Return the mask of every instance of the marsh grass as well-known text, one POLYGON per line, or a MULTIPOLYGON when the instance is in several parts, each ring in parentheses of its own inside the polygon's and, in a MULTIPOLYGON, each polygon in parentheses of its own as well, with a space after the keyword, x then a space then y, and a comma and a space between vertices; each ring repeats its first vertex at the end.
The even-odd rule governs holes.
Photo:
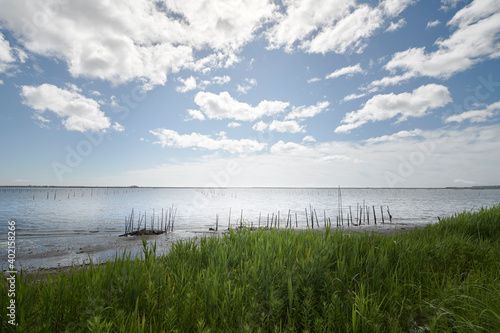
MULTIPOLYGON (((214 332, 218 331, 273 332, 500 332, 500 206, 473 213, 462 213, 425 228, 406 233, 383 235, 372 233, 349 233, 327 227, 325 231, 263 230, 231 230, 222 238, 212 237, 175 243, 167 255, 157 255, 155 245, 143 242, 143 255, 135 258, 125 253, 117 254, 114 262, 75 269, 39 280, 36 276, 19 273, 16 296, 18 331, 23 332, 163 332, 214 332)), ((3 287, 0 295, 2 332, 15 331, 6 321, 7 293, 3 287)), ((1 275, 1 283, 6 284, 5 276, 1 275)))

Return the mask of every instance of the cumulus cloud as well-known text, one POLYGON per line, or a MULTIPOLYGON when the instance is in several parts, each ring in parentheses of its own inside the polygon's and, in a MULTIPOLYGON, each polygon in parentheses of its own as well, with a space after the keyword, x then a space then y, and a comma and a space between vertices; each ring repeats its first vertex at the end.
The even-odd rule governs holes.
POLYGON ((113 130, 119 132, 123 132, 125 130, 124 126, 123 126, 117 122, 114 122, 113 126, 112 127, 113 130))
POLYGON ((229 124, 228 122, 228 127, 231 128, 236 128, 241 126, 241 124, 236 122, 230 122, 229 124))
POLYGON ((244 94, 248 94, 246 93, 255 86, 257 85, 257 81, 254 79, 245 78, 245 83, 242 85, 238 84, 237 87, 237 91, 244 94))
POLYGON ((50 84, 43 84, 39 86, 22 86, 21 95, 24 104, 35 110, 35 118, 44 123, 48 123, 50 121, 42 115, 47 111, 50 111, 60 118, 62 118, 62 123, 67 130, 80 132, 104 130, 111 126, 109 118, 101 111, 98 103, 94 100, 86 97, 75 91, 62 89, 50 84))
POLYGON ((187 110, 189 117, 186 118, 186 120, 205 120, 205 117, 201 111, 192 109, 189 109, 187 110))
POLYGON ((366 45, 366 40, 373 35, 376 30, 382 27, 385 21, 399 15, 414 0, 388 0, 380 2, 376 8, 366 4, 357 4, 355 0, 319 0, 317 1, 302 1, 288 2, 284 14, 278 19, 278 23, 268 31, 267 36, 269 43, 269 48, 277 48, 284 46, 286 51, 290 51, 297 47, 311 53, 324 53, 332 51, 338 53, 344 53, 348 51, 362 52, 366 45))
POLYGON ((326 110, 330 103, 327 101, 321 101, 323 102, 319 102, 315 105, 312 105, 307 107, 303 106, 299 107, 294 107, 292 111, 284 118, 287 119, 301 119, 313 117, 325 110, 326 110))
POLYGON ((10 67, 11 63, 15 61, 15 57, 13 56, 11 46, 10 48, 10 43, 4 38, 3 34, 0 33, 0 73, 4 72, 5 71, 10 67))
POLYGON ((456 122, 461 123, 467 120, 471 122, 484 122, 498 114, 500 111, 500 101, 492 104, 481 110, 473 110, 450 116, 445 119, 445 123, 452 122, 456 122))
POLYGON ((257 131, 262 131, 266 130, 275 131, 282 133, 294 133, 305 132, 304 127, 300 125, 296 120, 282 121, 274 120, 270 123, 267 123, 260 121, 251 128, 257 131))
POLYGON ((361 126, 370 121, 375 122, 390 119, 399 116, 398 122, 404 121, 410 117, 421 117, 427 114, 427 111, 443 106, 452 101, 449 90, 444 86, 435 84, 429 84, 418 88, 409 93, 377 95, 368 100, 361 110, 346 113, 342 121, 344 124, 335 129, 335 133, 344 133, 361 126))
POLYGON ((349 77, 353 76, 353 75, 358 73, 365 74, 365 72, 361 67, 360 63, 357 64, 352 66, 345 67, 337 70, 327 75, 326 75, 325 79, 332 79, 340 77, 345 75, 349 77))
POLYGON ((256 31, 272 17, 277 7, 267 0, 241 0, 236 7, 230 2, 222 2, 215 0, 165 1, 160 3, 146 0, 124 0, 118 5, 114 2, 101 0, 68 2, 64 1, 53 1, 48 3, 32 0, 25 1, 2 1, 2 10, 0 16, 4 28, 9 29, 19 36, 18 40, 30 52, 63 60, 74 77, 84 77, 97 78, 119 84, 135 80, 141 80, 147 88, 166 83, 168 73, 175 73, 184 68, 205 72, 215 67, 227 67, 239 61, 237 54, 243 46, 254 39, 256 31), (37 17, 36 23, 27 19, 37 17), (200 59, 196 54, 203 54, 200 59))
POLYGON ((397 30, 403 27, 407 24, 406 20, 403 18, 396 22, 397 23, 391 22, 389 26, 385 31, 386 32, 392 32, 397 30))
POLYGON ((312 78, 308 80, 307 79, 307 83, 312 83, 316 82, 321 81, 321 78, 313 77, 315 78, 312 78))
POLYGON ((456 7, 458 3, 463 1, 465 0, 441 0, 442 5, 440 9, 447 11, 448 10, 456 7))
POLYGON ((378 85, 383 86, 392 85, 411 78, 423 76, 446 79, 459 72, 465 71, 478 63, 488 59, 495 59, 500 57, 500 44, 498 37, 500 30, 500 2, 493 0, 476 0, 457 12, 447 25, 457 28, 448 39, 440 39, 435 42, 439 49, 433 52, 426 52, 425 47, 413 48, 394 54, 392 58, 384 67, 392 73, 403 72, 397 75, 372 82, 372 85, 378 85))
MULTIPOLYGON (((229 76, 225 75, 226 76, 215 76, 210 79, 202 80, 194 86, 191 90, 196 88, 202 90, 206 89, 209 85, 214 85, 214 84, 218 85, 222 85, 227 83, 230 82, 231 78, 229 76)), ((197 79, 196 77, 195 80, 197 79)))
POLYGON ((371 138, 366 140, 365 142, 370 143, 376 143, 394 141, 400 141, 401 139, 420 136, 423 134, 423 131, 419 129, 414 129, 416 130, 408 131, 401 131, 391 135, 386 135, 378 137, 371 138))
POLYGON ((215 76, 211 79, 211 83, 214 84, 222 85, 230 82, 231 78, 229 76, 225 75, 223 76, 215 76))
POLYGON ((440 24, 441 23, 438 19, 434 21, 429 21, 427 24, 426 28, 432 28, 440 24))
POLYGON ((182 79, 180 76, 178 79, 178 81, 182 83, 184 85, 176 87, 176 91, 183 93, 196 89, 197 85, 196 78, 195 78, 192 76, 190 76, 190 77, 186 79, 182 79))
POLYGON ((200 108, 199 112, 189 111, 191 115, 195 113, 199 116, 200 114, 205 116, 210 119, 232 119, 242 121, 253 121, 264 116, 268 116, 283 112, 288 107, 289 103, 280 101, 261 101, 258 105, 254 107, 249 104, 237 101, 227 92, 222 92, 218 95, 210 92, 200 92, 196 94, 194 101, 200 108))
POLYGON ((212 150, 223 150, 234 154, 237 153, 248 153, 261 151, 266 148, 267 144, 259 142, 255 140, 245 139, 236 140, 227 138, 226 134, 224 132, 220 132, 217 138, 213 138, 210 136, 197 133, 185 134, 180 134, 173 130, 159 128, 161 129, 151 130, 150 133, 157 137, 158 141, 155 141, 154 144, 159 144, 163 147, 188 148, 212 150))
POLYGON ((305 136, 302 141, 303 142, 316 142, 316 139, 314 137, 310 136, 305 136))
POLYGON ((363 97, 366 96, 366 93, 357 94, 353 93, 353 94, 348 95, 344 97, 341 101, 342 102, 358 99, 363 97))
POLYGON ((280 140, 270 148, 270 152, 276 154, 281 154, 285 153, 288 154, 299 153, 303 151, 307 150, 307 148, 301 145, 296 143, 290 142, 285 143, 284 141, 280 140))

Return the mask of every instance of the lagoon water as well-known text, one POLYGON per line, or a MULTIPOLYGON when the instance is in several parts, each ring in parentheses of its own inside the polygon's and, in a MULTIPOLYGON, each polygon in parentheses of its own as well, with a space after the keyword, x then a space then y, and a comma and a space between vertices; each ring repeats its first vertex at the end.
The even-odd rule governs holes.
MULTIPOLYGON (((243 220, 249 225, 257 226, 261 215, 261 226, 266 224, 268 215, 280 213, 280 223, 283 228, 290 210, 295 227, 295 213, 298 220, 298 228, 306 228, 305 207, 309 211, 311 206, 315 210, 322 228, 324 216, 329 217, 334 225, 339 212, 338 189, 278 188, 235 188, 221 189, 199 188, 92 188, 0 187, 0 256, 3 269, 7 261, 7 221, 16 221, 16 265, 28 269, 60 266, 85 262, 90 256, 96 260, 109 260, 118 250, 127 249, 137 252, 140 247, 137 237, 117 237, 124 232, 125 218, 134 208, 135 217, 146 214, 149 226, 154 212, 155 219, 172 206, 176 212, 174 232, 152 237, 159 243, 159 249, 167 249, 172 242, 196 236, 215 227, 216 215, 219 214, 219 229, 227 229, 230 210, 232 227, 237 223, 243 212, 243 220)), ((387 206, 389 206, 393 225, 413 225, 437 222, 437 218, 500 204, 500 189, 370 189, 346 188, 341 191, 344 217, 350 206, 355 217, 357 204, 375 206, 379 227, 391 227, 381 225, 380 206, 384 206, 384 217, 388 223, 387 206)), ((372 227, 373 223, 372 209, 370 210, 372 227)))

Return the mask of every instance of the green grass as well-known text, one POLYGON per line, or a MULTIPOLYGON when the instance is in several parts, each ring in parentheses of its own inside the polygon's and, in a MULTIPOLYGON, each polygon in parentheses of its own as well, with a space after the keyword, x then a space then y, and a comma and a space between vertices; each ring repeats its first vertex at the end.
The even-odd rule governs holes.
MULTIPOLYGON (((283 230, 233 231, 220 238, 215 237, 176 243, 168 254, 157 256, 154 245, 144 243, 144 258, 133 258, 125 254, 117 255, 115 261, 58 274, 38 282, 34 276, 22 273, 18 276, 16 297, 18 332, 198 332, 283 332, 500 332, 500 206, 475 213, 462 213, 423 229, 389 235, 347 233, 331 229, 321 232, 283 230)), ((8 299, 6 289, 2 287, 0 295, 1 332, 15 331, 6 321, 8 299)), ((0 275, 1 283, 6 285, 5 276, 0 275)))

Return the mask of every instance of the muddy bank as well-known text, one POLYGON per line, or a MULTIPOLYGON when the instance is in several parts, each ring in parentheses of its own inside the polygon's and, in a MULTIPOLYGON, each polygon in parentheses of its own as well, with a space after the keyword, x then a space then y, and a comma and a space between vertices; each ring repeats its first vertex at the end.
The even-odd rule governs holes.
MULTIPOLYGON (((30 272, 56 272, 61 270, 65 270, 69 271, 71 266, 80 266, 89 264, 91 259, 94 264, 106 262, 114 259, 117 254, 120 255, 125 251, 133 256, 142 254, 142 236, 117 237, 119 235, 111 235, 107 237, 79 243, 75 241, 68 245, 50 250, 35 253, 28 251, 23 253, 19 253, 16 257, 16 264, 17 270, 22 270, 30 272)), ((207 230, 206 232, 184 231, 176 231, 169 233, 157 235, 145 235, 144 238, 149 242, 156 242, 158 254, 167 253, 170 249, 173 243, 183 240, 198 238, 209 235, 222 235, 224 231, 210 232, 207 230)), ((428 224, 403 224, 384 224, 343 227, 342 231, 355 233, 364 232, 374 232, 380 234, 392 234, 395 232, 409 232, 417 228, 423 228, 428 224)), ((313 229, 318 232, 324 231, 324 228, 313 229)), ((6 270, 6 266, 2 266, 2 270, 6 270)), ((331 229, 336 230, 336 226, 331 229)))

